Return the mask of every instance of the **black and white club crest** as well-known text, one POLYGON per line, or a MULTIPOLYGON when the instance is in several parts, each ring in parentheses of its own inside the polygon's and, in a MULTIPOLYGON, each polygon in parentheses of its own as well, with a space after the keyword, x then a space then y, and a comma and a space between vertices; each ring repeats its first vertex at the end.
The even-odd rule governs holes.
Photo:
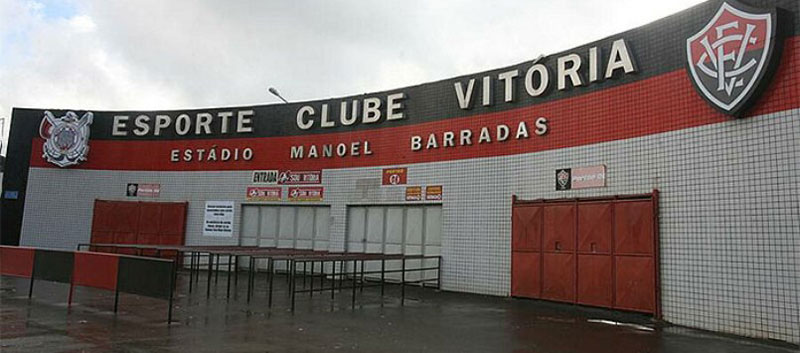
POLYGON ((79 117, 75 112, 69 111, 61 117, 57 117, 49 111, 45 111, 39 129, 39 134, 45 141, 43 145, 43 156, 47 161, 60 167, 66 167, 76 165, 87 159, 89 148, 88 144, 90 131, 90 126, 93 121, 93 113, 87 111, 83 116, 79 117))
POLYGON ((688 62, 688 70, 692 81, 699 94, 713 106, 727 115, 738 116, 756 97, 762 80, 769 68, 776 40, 776 25, 777 17, 774 9, 758 10, 730 1, 724 1, 717 12, 701 30, 686 40, 686 55, 688 62))

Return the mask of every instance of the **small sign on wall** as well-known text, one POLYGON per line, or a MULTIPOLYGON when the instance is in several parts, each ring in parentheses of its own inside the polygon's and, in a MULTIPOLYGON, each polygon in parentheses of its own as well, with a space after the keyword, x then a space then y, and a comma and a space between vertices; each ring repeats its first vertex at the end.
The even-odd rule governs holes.
POLYGON ((134 197, 138 196, 138 184, 134 183, 128 183, 126 186, 126 196, 129 197, 134 197))
POLYGON ((407 182, 407 168, 390 168, 386 169, 383 169, 382 185, 405 185, 407 182))
POLYGON ((126 196, 131 197, 159 197, 161 184, 148 184, 128 183, 126 187, 126 196))
POLYGON ((138 189, 138 196, 143 197, 159 197, 161 185, 159 184, 139 184, 138 189))
POLYGON ((288 190, 288 201, 322 201, 323 197, 324 187, 290 187, 288 190))
POLYGON ((441 201, 442 199, 442 186, 440 185, 436 185, 434 186, 427 186, 425 190, 425 199, 428 201, 441 201))
POLYGON ((279 174, 278 170, 259 170, 257 171, 253 171, 252 180, 250 181, 254 184, 271 184, 273 185, 278 183, 278 178, 279 174))
POLYGON ((322 170, 300 171, 295 171, 287 170, 279 172, 278 180, 278 184, 285 185, 316 184, 322 184, 322 170))
POLYGON ((410 187, 406 187, 405 196, 405 200, 408 201, 421 201, 422 199, 422 187, 420 186, 408 186, 410 187))
POLYGON ((600 187, 606 187, 606 169, 605 165, 600 165, 598 166, 585 167, 577 168, 573 168, 572 173, 572 180, 571 184, 573 189, 600 187))
POLYGON ((578 189, 598 187, 606 187, 606 165, 599 165, 597 166, 557 169, 555 175, 555 182, 556 190, 563 190, 578 189))
POLYGON ((205 214, 203 228, 203 236, 228 237, 233 237, 234 203, 233 201, 207 201, 205 205, 205 214))
POLYGON ((281 187, 247 187, 246 194, 246 201, 280 201, 282 197, 282 191, 281 187))

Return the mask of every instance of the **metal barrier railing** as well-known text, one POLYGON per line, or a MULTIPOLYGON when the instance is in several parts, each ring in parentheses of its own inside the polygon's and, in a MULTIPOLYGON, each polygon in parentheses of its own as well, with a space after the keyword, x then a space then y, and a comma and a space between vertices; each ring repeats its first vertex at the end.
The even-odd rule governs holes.
MULTIPOLYGON (((240 257, 249 257, 249 265, 247 269, 247 301, 250 302, 255 286, 255 278, 259 271, 258 266, 261 260, 267 260, 268 306, 272 307, 274 287, 274 278, 277 272, 276 262, 285 263, 292 312, 295 307, 296 293, 308 293, 311 298, 315 292, 331 291, 331 300, 335 299, 336 290, 352 289, 352 305, 355 306, 356 290, 363 292, 363 288, 380 286, 383 299, 386 284, 400 285, 401 305, 405 304, 405 286, 416 284, 426 288, 428 284, 435 283, 432 287, 441 289, 442 256, 362 253, 347 253, 268 247, 216 246, 183 246, 161 245, 80 243, 77 247, 96 251, 107 249, 114 253, 124 250, 135 250, 139 256, 151 251, 156 256, 174 252, 175 263, 189 270, 189 293, 193 292, 193 287, 197 285, 202 271, 207 271, 206 297, 210 297, 212 282, 217 283, 222 258, 227 258, 227 287, 226 296, 230 298, 232 276, 234 287, 238 286, 238 273, 240 269, 240 257), (364 265, 380 262, 380 270, 366 270, 364 265), (387 268, 387 262, 400 262, 400 269, 387 268), (412 260, 419 260, 421 266, 409 268, 407 263, 412 260), (408 279, 408 273, 422 273, 419 279, 408 279), (387 278, 387 275, 400 273, 400 279, 387 278), (430 278, 425 277, 426 271, 435 271, 435 275, 430 278), (426 265, 427 260, 435 260, 435 266, 426 265), (352 286, 344 285, 346 281, 352 281, 352 286), (298 278, 303 286, 297 289, 298 278), (315 287, 315 280, 319 280, 319 287, 315 287), (315 271, 318 264, 321 271, 315 271), (330 268, 330 272, 326 271, 326 265, 330 268), (324 285, 327 279, 330 286, 324 285), (307 280, 311 286, 306 286, 307 280), (310 275, 308 270, 310 264, 310 275)), ((175 266, 175 277, 179 266, 175 266)))
POLYGON ((361 256, 355 256, 348 254, 341 259, 331 258, 298 258, 292 259, 290 267, 290 283, 291 311, 295 310, 295 299, 297 293, 309 293, 309 297, 313 297, 313 292, 321 292, 330 291, 332 301, 335 297, 337 286, 337 278, 339 291, 346 289, 352 289, 351 304, 355 308, 357 291, 362 292, 365 287, 380 287, 381 299, 383 300, 386 283, 399 284, 401 288, 401 305, 405 304, 405 286, 411 284, 419 284, 424 287, 426 283, 435 282, 435 289, 441 289, 441 256, 403 255, 365 254, 361 256), (425 260, 436 259, 436 266, 430 267, 420 267, 408 268, 407 261, 416 259, 420 260, 423 265, 425 260), (380 262, 380 270, 365 271, 365 265, 369 262, 380 262), (302 273, 302 289, 297 289, 298 265, 303 264, 304 269, 302 273), (387 261, 396 261, 401 263, 400 269, 386 269, 387 261), (401 274, 399 282, 387 281, 387 274, 396 273, 401 274), (423 272, 421 278, 413 280, 407 280, 407 273, 423 272), (424 278, 424 271, 436 271, 436 276, 432 278, 424 278), (372 280, 379 283, 367 284, 370 275, 380 275, 379 279, 372 280), (332 274, 324 273, 325 263, 331 263, 332 274), (317 274, 314 267, 319 262, 322 273, 317 274), (320 287, 314 288, 315 278, 320 278, 320 287), (310 263, 311 270, 310 275, 305 270, 305 265, 310 263), (325 278, 330 278, 330 287, 325 288, 325 278), (340 272, 336 272, 336 262, 340 263, 340 272), (343 285, 345 281, 353 281, 350 286, 343 285), (306 278, 310 278, 310 285, 306 288, 306 278), (347 271, 347 266, 351 263, 352 271, 347 271))

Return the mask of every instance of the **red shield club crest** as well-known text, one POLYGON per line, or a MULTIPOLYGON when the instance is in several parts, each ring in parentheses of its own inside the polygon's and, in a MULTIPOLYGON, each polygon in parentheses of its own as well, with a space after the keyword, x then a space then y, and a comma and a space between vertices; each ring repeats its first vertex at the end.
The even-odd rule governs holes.
POLYGON ((768 69, 775 44, 775 32, 776 19, 775 10, 757 10, 726 0, 705 27, 686 40, 686 52, 689 72, 696 89, 710 104, 726 114, 736 116, 754 99, 761 81, 768 69))

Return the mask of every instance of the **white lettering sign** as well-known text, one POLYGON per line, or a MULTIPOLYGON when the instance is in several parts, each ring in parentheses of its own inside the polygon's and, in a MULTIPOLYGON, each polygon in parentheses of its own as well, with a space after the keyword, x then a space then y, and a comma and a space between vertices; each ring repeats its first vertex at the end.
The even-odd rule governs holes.
POLYGON ((555 58, 555 79, 551 80, 551 70, 538 59, 532 62, 530 67, 523 71, 516 69, 499 73, 496 77, 490 76, 483 76, 481 87, 476 88, 476 78, 466 78, 453 83, 456 98, 460 109, 467 110, 473 108, 474 91, 480 89, 482 93, 482 106, 491 106, 492 88, 496 82, 499 90, 503 91, 503 102, 515 102, 518 98, 516 78, 524 81, 525 92, 531 97, 538 97, 546 93, 555 80, 556 90, 562 91, 577 87, 583 87, 589 84, 637 72, 636 64, 629 47, 624 39, 617 39, 612 42, 608 51, 608 58, 602 57, 603 51, 596 47, 589 47, 588 52, 588 63, 583 61, 582 56, 577 53, 569 53, 555 58))
POLYGON ((318 106, 304 105, 296 111, 296 126, 302 130, 308 130, 314 127, 327 128, 333 128, 339 126, 350 126, 359 122, 363 124, 370 124, 385 121, 401 120, 405 118, 403 101, 407 98, 404 92, 386 95, 385 100, 377 97, 368 97, 361 99, 355 99, 350 102, 350 110, 346 100, 339 103, 324 103, 318 106))

